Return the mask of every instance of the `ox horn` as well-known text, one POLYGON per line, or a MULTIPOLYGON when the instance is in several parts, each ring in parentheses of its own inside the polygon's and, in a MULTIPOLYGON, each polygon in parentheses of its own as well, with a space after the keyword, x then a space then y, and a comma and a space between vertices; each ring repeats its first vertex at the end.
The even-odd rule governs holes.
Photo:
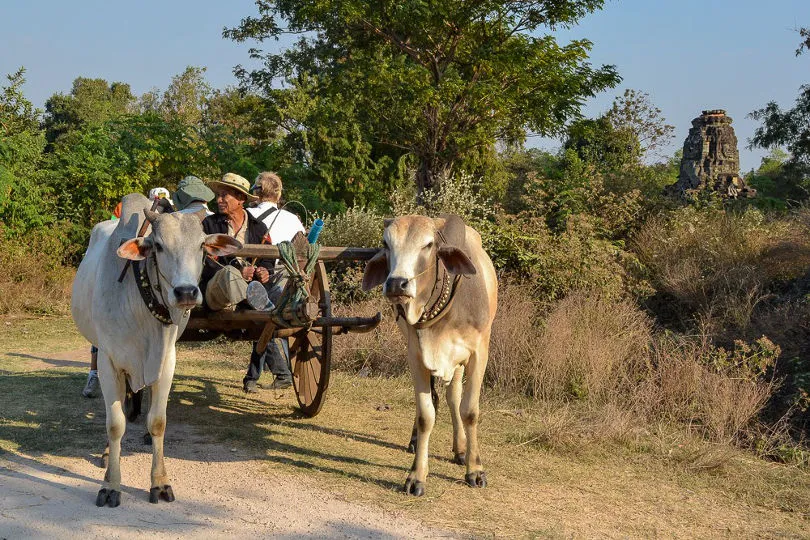
POLYGON ((156 212, 146 209, 144 209, 144 214, 148 222, 153 223, 157 219, 160 214, 156 212))

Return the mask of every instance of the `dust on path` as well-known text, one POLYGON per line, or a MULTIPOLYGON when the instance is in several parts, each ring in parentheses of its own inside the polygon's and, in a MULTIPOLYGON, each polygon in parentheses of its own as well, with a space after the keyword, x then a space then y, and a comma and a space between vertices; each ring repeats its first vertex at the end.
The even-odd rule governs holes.
MULTIPOLYGON (((437 538, 458 537, 455 533, 427 527, 420 522, 392 512, 345 501, 319 487, 310 479, 272 470, 261 460, 243 450, 209 442, 188 426, 170 423, 165 440, 166 465, 177 500, 172 503, 149 504, 148 497, 151 448, 142 443, 143 425, 129 424, 122 445, 122 504, 117 508, 95 507, 95 498, 104 474, 97 456, 73 457, 35 456, 18 453, 0 453, 0 538, 139 538, 159 535, 164 538, 205 538, 234 536, 316 538, 437 538)), ((52 358, 29 357, 31 368, 75 367, 88 354, 83 350, 57 354, 52 358)))
MULTIPOLYGON (((3 454, 0 461, 0 538, 44 537, 73 538, 139 538, 158 534, 166 538, 209 538, 218 536, 379 538, 452 537, 451 533, 425 527, 419 522, 388 512, 344 501, 321 489, 308 480, 268 471, 260 460, 239 457, 239 452, 217 445, 193 441, 198 452, 193 456, 178 456, 174 443, 166 460, 177 501, 170 503, 149 504, 148 497, 151 452, 125 453, 121 460, 123 501, 118 508, 96 508, 95 499, 104 471, 89 459, 77 458, 34 457, 20 454, 3 454)), ((130 447, 139 443, 132 434, 124 444, 130 447)))

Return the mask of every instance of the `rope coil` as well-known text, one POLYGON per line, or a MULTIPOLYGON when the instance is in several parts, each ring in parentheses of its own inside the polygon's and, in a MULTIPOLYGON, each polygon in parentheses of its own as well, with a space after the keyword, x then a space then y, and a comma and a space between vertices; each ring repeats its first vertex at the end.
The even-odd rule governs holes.
POLYGON ((290 307, 291 318, 285 326, 296 326, 305 327, 312 322, 299 318, 298 306, 307 301, 310 295, 307 287, 318 260, 320 249, 319 244, 308 244, 307 253, 307 261, 302 272, 298 264, 293 244, 287 240, 277 245, 281 261, 288 274, 287 284, 273 312, 277 319, 281 319, 286 307, 290 307))

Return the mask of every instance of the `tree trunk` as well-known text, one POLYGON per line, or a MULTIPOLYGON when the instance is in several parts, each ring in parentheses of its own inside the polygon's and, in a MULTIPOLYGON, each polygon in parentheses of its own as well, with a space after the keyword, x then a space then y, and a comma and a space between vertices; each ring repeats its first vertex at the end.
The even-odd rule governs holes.
POLYGON ((423 196, 426 191, 434 189, 440 181, 432 165, 431 160, 424 158, 420 158, 419 165, 416 173, 417 195, 417 199, 420 204, 424 204, 423 196))

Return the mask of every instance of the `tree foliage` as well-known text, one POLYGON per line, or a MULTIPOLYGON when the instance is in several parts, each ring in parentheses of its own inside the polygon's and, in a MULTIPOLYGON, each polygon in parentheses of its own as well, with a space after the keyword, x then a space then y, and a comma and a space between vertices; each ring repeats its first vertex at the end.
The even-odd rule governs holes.
POLYGON ((160 107, 160 111, 167 121, 176 121, 189 126, 199 126, 202 122, 212 89, 205 79, 204 75, 206 68, 188 66, 182 73, 172 78, 170 85, 164 93, 160 107))
MULTIPOLYGON (((654 158, 660 158, 661 150, 672 140, 674 127, 667 124, 659 108, 654 106, 646 93, 629 89, 614 100, 611 108, 604 114, 594 119, 583 119, 574 122, 569 126, 563 149, 575 151, 578 159, 593 166, 595 171, 602 176, 605 184, 610 190, 626 193, 636 189, 654 198, 666 184, 673 183, 677 175, 677 164, 673 170, 671 162, 649 163, 654 158)), ((575 163, 568 159, 567 163, 575 163)))
POLYGON ((45 137, 39 129, 38 112, 30 101, 26 99, 21 89, 25 81, 25 68, 21 68, 13 74, 7 76, 8 85, 0 88, 0 221, 5 227, 5 234, 10 235, 20 234, 32 228, 43 225, 51 221, 44 195, 45 191, 39 181, 40 177, 39 169, 45 144, 45 137))
MULTIPOLYGON (((775 102, 770 102, 763 108, 750 113, 751 118, 761 121, 762 125, 756 129, 754 135, 749 142, 752 147, 769 148, 779 146, 785 147, 792 155, 785 165, 785 173, 793 177, 794 182, 805 183, 810 175, 810 84, 801 86, 799 94, 792 109, 784 110, 775 102)), ((802 53, 803 49, 810 46, 810 30, 804 28, 799 31, 801 36, 804 40, 797 51, 797 55, 802 53)))
POLYGON ((806 49, 810 50, 810 27, 804 27, 799 29, 799 33, 803 41, 800 44, 796 51, 796 56, 798 56, 806 49))
POLYGON ((122 116, 132 111, 135 104, 135 99, 128 84, 117 82, 109 83, 103 79, 95 79, 79 77, 74 80, 71 92, 66 95, 59 93, 55 94, 48 99, 45 106, 46 113, 43 123, 49 143, 53 143, 72 130, 78 129, 87 124, 98 125, 109 120, 122 116))
POLYGON ((252 56, 263 61, 261 70, 236 69, 245 81, 269 92, 277 80, 295 81, 304 76, 316 78, 322 96, 341 96, 355 105, 361 130, 369 143, 414 156, 417 169, 416 181, 420 192, 433 186, 470 153, 497 140, 522 141, 526 129, 547 135, 560 133, 566 120, 576 116, 584 99, 619 82, 614 66, 592 67, 587 61, 591 43, 581 39, 562 46, 546 31, 571 25, 603 5, 602 0, 552 0, 503 2, 446 0, 439 3, 421 0, 366 2, 358 0, 257 0, 259 16, 244 18, 239 26, 225 31, 226 36, 238 41, 276 39, 285 32, 302 35, 295 46, 277 55, 253 49, 252 56))
POLYGON ((631 89, 626 89, 623 95, 616 98, 606 116, 613 128, 618 131, 628 131, 635 137, 638 147, 639 157, 649 160, 660 156, 661 150, 669 144, 674 137, 675 126, 667 124, 660 109, 653 105, 647 93, 631 89))

